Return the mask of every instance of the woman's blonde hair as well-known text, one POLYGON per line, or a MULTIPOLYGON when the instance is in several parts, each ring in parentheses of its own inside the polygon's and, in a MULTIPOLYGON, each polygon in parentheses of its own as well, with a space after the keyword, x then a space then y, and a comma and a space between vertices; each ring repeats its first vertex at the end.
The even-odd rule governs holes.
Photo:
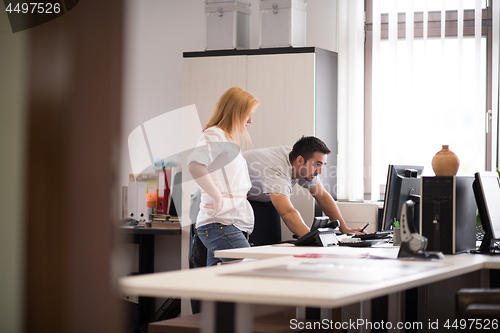
POLYGON ((241 143, 239 137, 233 137, 240 132, 243 134, 245 143, 249 143, 249 136, 244 123, 246 119, 255 108, 259 105, 259 101, 252 95, 246 91, 238 87, 232 87, 225 92, 220 98, 216 105, 208 122, 203 130, 205 130, 210 127, 216 126, 222 129, 231 140, 239 144, 241 143))

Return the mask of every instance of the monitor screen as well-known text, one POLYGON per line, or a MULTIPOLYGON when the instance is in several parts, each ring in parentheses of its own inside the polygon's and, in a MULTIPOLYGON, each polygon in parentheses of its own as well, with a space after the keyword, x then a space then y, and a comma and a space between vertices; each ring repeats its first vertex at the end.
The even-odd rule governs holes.
POLYGON ((498 175, 496 172, 479 172, 475 174, 475 179, 473 185, 474 193, 483 228, 486 234, 489 234, 490 239, 500 239, 500 183, 498 175))
MULTIPOLYGON (((382 226, 382 230, 390 230, 394 219, 399 220, 403 203, 410 199, 417 201, 420 195, 420 177, 423 170, 423 166, 395 165, 389 165, 385 193, 382 226)), ((418 217, 414 217, 415 221, 418 221, 418 217)))

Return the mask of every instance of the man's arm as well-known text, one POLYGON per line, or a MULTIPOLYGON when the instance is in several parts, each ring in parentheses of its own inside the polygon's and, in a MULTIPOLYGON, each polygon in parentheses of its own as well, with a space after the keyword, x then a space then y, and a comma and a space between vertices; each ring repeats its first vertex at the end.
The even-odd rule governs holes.
POLYGON ((336 203, 332 197, 324 188, 321 182, 314 187, 310 189, 310 192, 316 200, 323 211, 329 218, 332 221, 338 220, 340 224, 339 229, 344 234, 351 233, 355 233, 359 235, 361 228, 349 228, 345 222, 338 207, 336 203))
POLYGON ((274 206, 277 210, 280 216, 283 220, 286 225, 292 233, 300 237, 304 235, 310 231, 308 226, 304 222, 300 214, 293 206, 291 202, 289 197, 283 194, 270 193, 270 198, 274 206))

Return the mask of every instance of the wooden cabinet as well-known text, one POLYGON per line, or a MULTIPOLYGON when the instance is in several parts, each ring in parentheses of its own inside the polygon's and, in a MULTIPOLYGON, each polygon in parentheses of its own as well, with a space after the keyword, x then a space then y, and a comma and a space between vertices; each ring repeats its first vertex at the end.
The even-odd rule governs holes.
MULTIPOLYGON (((252 141, 252 148, 259 148, 284 145, 292 146, 301 136, 315 135, 325 141, 332 152, 328 157, 327 168, 323 170, 322 181, 326 189, 336 198, 337 132, 337 53, 312 47, 304 48, 288 48, 194 52, 184 53, 183 84, 183 106, 195 104, 203 127, 206 123, 219 97, 230 87, 238 86, 250 92, 261 102, 254 114, 253 122, 248 128, 252 141)), ((314 201, 307 191, 295 185, 292 201, 303 217, 305 222, 310 225, 315 215, 314 201)), ((283 239, 291 239, 291 234, 283 224, 283 239)))

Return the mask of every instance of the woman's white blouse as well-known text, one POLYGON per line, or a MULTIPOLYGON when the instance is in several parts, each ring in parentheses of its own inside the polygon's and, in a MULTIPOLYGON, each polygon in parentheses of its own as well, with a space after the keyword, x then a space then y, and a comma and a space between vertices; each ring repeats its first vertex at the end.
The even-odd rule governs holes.
POLYGON ((217 127, 210 127, 203 132, 198 141, 197 148, 189 155, 187 163, 196 162, 206 166, 215 184, 223 195, 223 206, 216 216, 211 216, 206 212, 213 209, 204 208, 207 203, 212 203, 212 198, 202 190, 200 209, 196 223, 197 228, 204 225, 216 222, 227 225, 232 225, 245 232, 252 233, 254 225, 254 219, 253 210, 246 197, 247 193, 251 187, 247 164, 241 153, 239 146, 227 138, 225 132, 221 129, 217 127))

